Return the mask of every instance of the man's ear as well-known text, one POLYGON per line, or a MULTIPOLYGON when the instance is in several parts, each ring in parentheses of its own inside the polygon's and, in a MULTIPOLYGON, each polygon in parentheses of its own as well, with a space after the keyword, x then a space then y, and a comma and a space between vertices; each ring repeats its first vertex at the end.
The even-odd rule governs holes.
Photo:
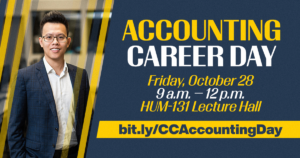
POLYGON ((43 46, 43 42, 42 39, 43 41, 42 37, 39 37, 39 43, 42 48, 43 46))
POLYGON ((69 37, 68 36, 67 42, 67 46, 68 48, 71 42, 71 38, 69 37))

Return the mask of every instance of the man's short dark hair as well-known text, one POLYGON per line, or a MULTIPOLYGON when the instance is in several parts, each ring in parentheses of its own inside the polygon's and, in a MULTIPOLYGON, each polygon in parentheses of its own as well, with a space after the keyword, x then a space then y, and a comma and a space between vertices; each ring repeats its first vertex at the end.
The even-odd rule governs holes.
POLYGON ((41 20, 40 27, 40 31, 42 36, 43 27, 47 22, 54 23, 61 23, 66 26, 67 36, 68 36, 69 29, 68 26, 68 22, 63 14, 57 11, 52 11, 48 12, 48 13, 44 15, 43 19, 41 20))

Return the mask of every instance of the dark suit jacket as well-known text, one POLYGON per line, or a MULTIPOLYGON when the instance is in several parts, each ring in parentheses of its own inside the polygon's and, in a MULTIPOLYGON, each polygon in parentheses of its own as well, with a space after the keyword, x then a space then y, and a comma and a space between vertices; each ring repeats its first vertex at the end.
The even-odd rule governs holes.
MULTIPOLYGON (((37 157, 41 158, 46 157, 53 157, 57 140, 59 124, 58 123, 58 119, 55 102, 50 84, 43 60, 24 69, 20 69, 18 73, 16 85, 8 129, 8 141, 11 157, 37 157), (25 121, 27 121, 27 129, 24 129, 25 121), (26 137, 22 134, 26 131, 26 137)), ((67 63, 69 75, 74 90, 74 84, 77 71, 82 73, 80 88, 74 91, 75 93, 79 91, 75 117, 77 139, 79 144, 82 129, 89 88, 89 82, 86 70, 78 68, 67 63)), ((81 77, 81 73, 77 74, 81 77)))

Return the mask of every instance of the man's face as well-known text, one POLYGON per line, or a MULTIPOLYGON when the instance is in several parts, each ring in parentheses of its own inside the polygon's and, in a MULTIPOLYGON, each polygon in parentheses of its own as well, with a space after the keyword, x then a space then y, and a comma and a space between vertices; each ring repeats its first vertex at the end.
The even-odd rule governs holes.
POLYGON ((53 41, 49 41, 47 42, 41 37, 39 38, 39 42, 41 46, 44 50, 44 52, 46 59, 55 60, 59 60, 64 59, 64 54, 69 46, 71 41, 71 38, 69 37, 64 41, 66 42, 59 42, 57 38, 62 36, 67 37, 67 31, 65 25, 61 23, 52 23, 48 22, 43 26, 42 35, 43 37, 47 37, 51 36, 54 37, 58 37, 56 38, 54 38, 53 41))

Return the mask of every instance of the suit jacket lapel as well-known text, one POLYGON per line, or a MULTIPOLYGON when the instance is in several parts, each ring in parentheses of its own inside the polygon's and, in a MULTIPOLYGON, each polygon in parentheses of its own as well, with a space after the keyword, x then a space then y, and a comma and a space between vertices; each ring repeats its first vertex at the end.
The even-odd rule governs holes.
POLYGON ((75 121, 74 119, 75 125, 77 124, 78 110, 78 106, 75 106, 75 103, 79 104, 74 100, 77 98, 74 98, 76 93, 79 93, 79 90, 78 89, 74 90, 74 88, 78 88, 75 85, 76 72, 77 70, 75 67, 69 64, 67 64, 68 68, 68 71, 70 78, 73 90, 73 101, 74 105, 72 105, 76 107, 75 114, 75 121))
POLYGON ((76 69, 75 71, 74 67, 70 66, 72 65, 67 64, 68 70, 69 75, 71 80, 72 88, 74 88, 74 84, 76 75, 76 69))
POLYGON ((37 76, 42 89, 46 97, 46 99, 49 105, 51 110, 57 121, 58 121, 55 102, 53 95, 51 86, 49 81, 48 74, 47 74, 43 60, 41 60, 38 64, 37 62, 36 70, 36 74, 37 76))

